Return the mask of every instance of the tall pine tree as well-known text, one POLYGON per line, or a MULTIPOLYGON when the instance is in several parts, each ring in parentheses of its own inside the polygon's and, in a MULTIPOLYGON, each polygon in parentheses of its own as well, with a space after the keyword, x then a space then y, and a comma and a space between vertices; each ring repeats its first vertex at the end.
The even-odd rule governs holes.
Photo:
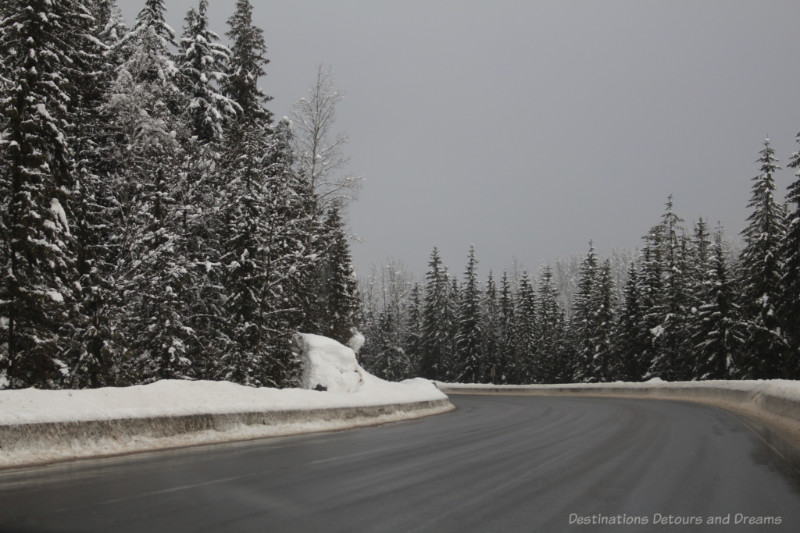
MULTIPOLYGON (((782 243, 783 273, 781 281, 782 290, 778 308, 783 332, 790 344, 785 362, 786 373, 783 377, 793 379, 800 379, 800 152, 794 152, 787 167, 795 169, 795 178, 788 188, 787 199, 789 205, 793 205, 792 210, 787 217, 788 222, 784 239, 782 243)), ((800 144, 800 132, 796 140, 800 144)))
POLYGON ((459 382, 474 383, 482 382, 484 377, 484 355, 481 351, 482 346, 481 299, 480 290, 478 285, 476 268, 477 264, 474 247, 470 247, 467 266, 464 276, 463 288, 461 292, 459 319, 456 340, 457 359, 454 379, 459 382))
POLYGON ((359 324, 359 316, 360 304, 357 291, 357 284, 350 254, 348 239, 339 209, 335 205, 329 212, 324 225, 325 240, 327 244, 323 261, 321 292, 318 296, 323 305, 324 313, 320 323, 322 333, 342 343, 346 344, 356 332, 359 324))
POLYGON ((70 377, 70 367, 60 358, 67 347, 59 333, 61 325, 68 323, 75 296, 73 283, 77 278, 76 247, 72 231, 75 221, 72 152, 69 142, 73 105, 71 89, 81 76, 79 57, 86 48, 85 40, 90 37, 87 25, 92 16, 79 1, 68 0, 54 2, 43 0, 24 1, 10 0, 5 6, 0 26, 0 78, 5 88, 0 98, 0 180, 2 249, 0 283, 0 310, 5 358, 0 364, 5 367, 10 387, 55 387, 70 377))
POLYGON ((615 341, 616 358, 614 374, 624 381, 640 381, 646 373, 649 363, 645 357, 648 352, 650 337, 645 325, 642 302, 641 287, 636 263, 631 262, 628 269, 628 276, 623 294, 624 300, 617 321, 615 341))
POLYGON ((736 377, 736 363, 744 338, 744 332, 739 318, 740 310, 736 300, 737 290, 730 272, 723 242, 722 229, 718 228, 710 251, 709 270, 704 277, 705 282, 703 286, 698 288, 700 304, 697 313, 697 323, 692 341, 695 345, 697 359, 695 377, 699 379, 730 379, 736 377))
POLYGON ((745 244, 740 257, 741 265, 741 279, 742 309, 747 330, 744 350, 743 377, 767 379, 784 377, 786 367, 786 341, 781 331, 777 308, 783 290, 781 257, 781 240, 785 233, 785 210, 774 198, 775 189, 774 174, 779 169, 774 154, 774 150, 767 139, 757 161, 760 165, 760 172, 752 181, 752 195, 748 206, 752 211, 748 219, 748 225, 742 232, 745 244))
POLYGON ((438 248, 434 247, 428 265, 422 319, 422 334, 419 358, 419 371, 421 376, 430 379, 442 379, 444 375, 446 362, 450 355, 449 330, 451 326, 448 321, 447 311, 449 292, 447 269, 442 263, 438 248))

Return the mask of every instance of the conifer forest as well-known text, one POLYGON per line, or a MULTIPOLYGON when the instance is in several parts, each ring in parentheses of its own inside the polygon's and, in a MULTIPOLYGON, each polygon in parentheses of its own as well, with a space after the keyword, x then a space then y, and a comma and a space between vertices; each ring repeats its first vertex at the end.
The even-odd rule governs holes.
POLYGON ((253 25, 250 1, 237 0, 227 23, 228 48, 209 27, 206 0, 188 12, 180 39, 165 22, 164 0, 146 0, 131 29, 124 25, 114 0, 6 0, 0 4, 0 200, 2 204, 0 258, 0 387, 74 388, 131 385, 163 379, 227 380, 253 386, 287 387, 296 384, 300 369, 292 338, 296 331, 314 331, 346 342, 356 324, 359 306, 342 211, 348 183, 330 181, 328 173, 337 167, 339 138, 329 138, 336 96, 328 73, 321 67, 316 85, 297 103, 294 128, 286 121, 275 122, 267 106, 270 99, 258 86, 269 60, 262 30, 253 25))
MULTIPOLYGON (((275 120, 259 81, 267 75, 269 61, 263 31, 253 24, 250 0, 232 2, 225 34, 229 46, 210 28, 205 0, 187 13, 179 36, 166 24, 164 0, 147 0, 130 28, 124 23, 114 0, 3 0, 0 11, 0 388, 83 388, 143 384, 162 379, 225 380, 252 386, 296 387, 301 371, 294 336, 299 331, 324 335, 345 343, 361 331, 366 339, 358 354, 362 365, 377 376, 396 381, 417 376, 444 381, 509 384, 662 380, 749 379, 800 379, 800 178, 797 174, 785 195, 774 185, 780 163, 768 139, 745 175, 753 175, 747 226, 733 245, 721 226, 681 219, 670 197, 651 229, 643 228, 641 249, 620 258, 600 258, 592 243, 571 269, 561 263, 532 272, 516 267, 478 279, 478 251, 469 249, 463 273, 452 273, 433 247, 424 280, 418 280, 394 263, 357 282, 345 219, 359 180, 344 174, 343 138, 332 131, 338 97, 329 72, 320 66, 315 84, 295 105, 292 120, 275 120)), ((785 155, 786 172, 800 171, 799 152, 785 155)))
MULTIPOLYGON (((747 224, 741 235, 741 251, 732 250, 720 225, 712 228, 701 218, 689 226, 676 212, 672 197, 668 197, 663 214, 643 233, 641 250, 618 257, 600 258, 590 240, 588 251, 577 261, 542 266, 535 277, 519 266, 479 281, 476 274, 476 251, 471 247, 463 274, 453 273, 442 262, 438 248, 432 250, 424 282, 415 281, 403 264, 395 261, 373 274, 361 285, 366 342, 361 353, 366 368, 387 379, 400 379, 418 375, 440 381, 506 384, 636 381, 658 378, 667 381, 722 379, 800 379, 800 174, 796 174, 783 203, 776 198, 775 174, 781 169, 767 138, 754 166, 747 224)), ((794 152, 785 166, 800 170, 800 153, 794 152)))

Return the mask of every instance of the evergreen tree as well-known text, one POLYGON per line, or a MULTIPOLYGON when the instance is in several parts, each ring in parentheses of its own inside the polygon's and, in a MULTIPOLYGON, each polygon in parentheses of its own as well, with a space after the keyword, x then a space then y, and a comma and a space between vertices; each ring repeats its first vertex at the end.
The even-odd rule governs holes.
MULTIPOLYGON (((662 263, 657 266, 660 302, 649 308, 649 314, 646 318, 650 327, 652 354, 649 375, 672 381, 690 379, 694 366, 690 360, 688 347, 686 342, 690 336, 688 321, 690 311, 687 288, 687 241, 682 225, 682 220, 675 213, 670 195, 661 223, 653 233, 658 235, 658 241, 652 243, 660 248, 656 256, 662 263)), ((651 281, 649 277, 645 281, 651 281)))
POLYGON ((127 30, 120 21, 121 15, 113 0, 101 0, 87 5, 93 18, 82 17, 83 31, 90 36, 74 63, 79 66, 80 75, 72 84, 71 126, 68 131, 69 141, 73 151, 72 173, 74 177, 73 199, 74 221, 72 228, 76 246, 78 278, 74 284, 76 300, 64 332, 69 344, 66 359, 72 370, 68 385, 74 387, 97 387, 126 383, 121 375, 120 347, 123 340, 114 335, 120 320, 120 300, 115 286, 116 272, 119 256, 119 229, 121 222, 119 204, 116 159, 116 132, 103 106, 119 65, 116 48, 127 30))
POLYGON ((761 164, 760 174, 753 178, 752 195, 748 206, 752 211, 748 219, 748 225, 742 232, 745 246, 741 254, 741 290, 743 305, 742 309, 747 330, 743 366, 744 377, 767 379, 785 377, 787 362, 785 358, 786 342, 781 331, 777 308, 783 290, 781 256, 781 240, 785 234, 785 215, 783 207, 775 201, 774 194, 775 189, 774 174, 779 168, 768 138, 757 162, 761 164))
MULTIPOLYGON (((784 261, 781 283, 782 289, 778 308, 783 332, 789 342, 790 346, 786 360, 786 373, 783 377, 793 379, 800 379, 800 152, 794 152, 787 167, 795 169, 795 178, 788 188, 787 202, 794 205, 793 209, 786 219, 788 223, 782 245, 782 257, 784 261)), ((800 132, 796 140, 800 144, 800 132)))
POLYGON ((450 354, 449 331, 450 325, 447 321, 447 311, 449 292, 447 271, 440 259, 438 248, 434 247, 428 265, 423 310, 421 348, 419 358, 419 372, 421 377, 432 379, 442 379, 445 370, 444 365, 450 354))
POLYGON ((589 375, 590 379, 603 382, 612 381, 617 378, 613 361, 613 341, 615 317, 614 285, 612 277, 610 260, 605 260, 598 272, 598 276, 591 295, 590 307, 592 314, 589 319, 589 343, 593 349, 590 371, 589 375))
POLYGON ((254 25, 252 19, 253 7, 248 0, 237 0, 234 14, 228 20, 229 30, 226 34, 232 42, 227 81, 224 82, 224 92, 239 107, 241 119, 255 121, 265 126, 272 123, 272 113, 263 106, 271 99, 258 86, 259 81, 265 74, 264 68, 270 61, 266 58, 267 50, 263 35, 263 30, 254 25))
POLYGON ((443 310, 443 323, 445 331, 447 351, 446 351, 442 366, 443 374, 443 379, 449 381, 456 381, 458 378, 458 369, 459 363, 457 339, 460 321, 461 288, 455 275, 450 275, 448 271, 446 275, 448 283, 444 309, 443 310))
POLYGON ((226 118, 233 116, 239 108, 233 101, 222 94, 221 87, 225 86, 228 80, 225 70, 230 59, 230 50, 217 42, 220 38, 208 28, 207 0, 200 0, 198 10, 191 9, 186 15, 186 23, 180 45, 180 52, 177 58, 177 64, 180 74, 181 88, 188 98, 186 112, 191 134, 201 142, 219 141, 222 137, 226 118))
POLYGON ((502 383, 502 349, 502 332, 501 327, 502 319, 497 293, 497 289, 493 274, 490 271, 486 284, 481 309, 481 324, 482 340, 480 352, 485 362, 485 373, 483 377, 483 382, 494 383, 502 383))
POLYGON ((328 243, 323 266, 323 275, 322 292, 319 296, 320 301, 324 303, 325 314, 321 324, 323 334, 346 344, 358 328, 360 306, 357 291, 357 283, 354 274, 347 236, 344 230, 343 222, 338 208, 334 206, 328 214, 325 224, 325 239, 328 243))
POLYGON ((645 366, 645 373, 641 376, 644 380, 653 377, 649 370, 653 362, 660 352, 658 346, 660 336, 663 332, 662 319, 664 312, 663 281, 662 276, 663 266, 662 255, 664 236, 663 226, 655 225, 644 237, 645 244, 642 250, 642 257, 638 279, 640 286, 639 293, 643 332, 646 337, 646 349, 640 356, 642 362, 645 366))
POLYGON ((398 325, 398 319, 391 308, 387 308, 379 315, 377 336, 379 340, 375 352, 370 370, 376 376, 389 381, 399 381, 411 377, 412 371, 411 361, 401 346, 401 340, 398 325))
POLYGON ((467 266, 464 276, 464 283, 461 293, 459 318, 456 339, 456 346, 457 356, 455 372, 455 378, 457 382, 476 383, 482 382, 484 378, 484 355, 481 351, 483 338, 480 303, 481 299, 476 270, 477 261, 475 257, 474 247, 470 247, 467 266))
POLYGON ((68 322, 74 305, 74 282, 77 278, 76 249, 72 228, 75 222, 72 152, 69 142, 73 106, 71 88, 80 77, 82 64, 75 61, 87 47, 89 13, 80 2, 68 0, 57 2, 8 0, 0 25, 0 78, 4 85, 0 100, 0 181, 2 249, 2 273, 0 277, 0 310, 3 352, 0 366, 6 366, 10 387, 54 387, 69 379, 70 369, 60 358, 67 347, 58 331, 68 322))
POLYGON ((224 323, 223 335, 219 338, 221 356, 217 378, 254 386, 267 385, 269 380, 263 371, 267 368, 270 333, 264 319, 272 310, 266 306, 265 295, 269 289, 268 270, 268 246, 266 240, 271 231, 269 224, 267 180, 262 162, 262 155, 268 151, 269 132, 254 123, 247 123, 237 130, 237 135, 229 137, 222 165, 220 178, 224 184, 221 194, 219 216, 220 262, 223 267, 224 306, 221 310, 220 321, 224 323))
POLYGON ((590 240, 588 254, 580 266, 577 292, 574 300, 572 318, 570 325, 572 341, 576 352, 576 366, 573 379, 578 382, 594 381, 593 370, 593 359, 597 349, 592 343, 592 317, 597 311, 592 305, 597 302, 593 297, 596 290, 598 271, 598 262, 593 244, 590 240))
POLYGON ((645 358, 649 345, 649 333, 645 328, 645 323, 641 297, 641 288, 636 264, 631 261, 628 271, 628 278, 625 286, 623 306, 619 314, 616 332, 616 346, 617 358, 613 373, 624 381, 640 381, 647 371, 648 363, 645 358))
POLYGON ((194 376, 193 355, 201 350, 189 319, 191 315, 185 304, 192 289, 191 267, 181 249, 181 235, 185 211, 179 207, 187 176, 182 167, 185 156, 180 141, 186 137, 180 116, 182 99, 178 73, 170 50, 175 46, 174 32, 165 22, 163 1, 148 0, 137 18, 133 29, 118 45, 124 60, 112 85, 106 111, 113 118, 117 127, 122 189, 119 193, 122 227, 120 245, 124 254, 120 257, 117 275, 123 295, 123 332, 131 340, 125 371, 145 381, 194 376))
POLYGON ((507 271, 504 271, 501 281, 499 304, 499 316, 498 355, 497 359, 498 371, 495 376, 496 383, 504 384, 514 382, 519 374, 518 363, 515 341, 515 301, 507 271))
POLYGON ((422 298, 422 291, 419 283, 414 283, 410 296, 410 300, 406 317, 405 335, 402 344, 404 351, 409 355, 411 368, 410 372, 415 375, 420 373, 420 356, 422 348, 423 317, 422 298))
POLYGON ((698 310, 697 325, 693 339, 697 353, 697 368, 694 375, 700 379, 730 379, 735 377, 735 366, 739 350, 744 340, 744 336, 739 317, 739 308, 736 302, 736 288, 730 274, 722 237, 722 230, 720 227, 714 236, 714 242, 710 252, 709 262, 710 268, 705 277, 706 282, 702 288, 698 287, 701 304, 698 310))
POLYGON ((687 316, 688 336, 690 340, 689 346, 691 350, 691 364, 695 367, 691 373, 692 379, 698 378, 697 372, 699 354, 695 348, 693 339, 697 335, 700 324, 699 310, 707 303, 705 299, 711 282, 711 276, 713 269, 711 262, 712 244, 706 221, 701 216, 694 227, 694 231, 689 244, 687 267, 687 280, 686 284, 688 312, 687 316))
MULTIPOLYGON (((223 275, 224 299, 221 308, 222 333, 220 337, 222 357, 218 372, 221 378, 252 385, 286 386, 296 383, 300 368, 291 349, 291 338, 301 324, 305 307, 305 288, 316 264, 306 246, 304 198, 308 191, 293 169, 289 124, 281 121, 272 134, 254 122, 244 122, 235 130, 239 135, 229 137, 221 172, 223 194, 219 201, 219 249, 223 275)), ((349 267, 349 253, 346 242, 331 242, 341 255, 340 260, 349 267)), ((331 294, 320 295, 328 303, 331 294)), ((330 322, 331 328, 339 326, 340 322, 330 322)), ((357 300, 358 296, 354 293, 349 298, 357 300)))
POLYGON ((539 383, 543 378, 543 371, 540 364, 536 357, 537 341, 537 303, 534 289, 526 271, 523 271, 519 281, 519 286, 516 301, 517 307, 514 313, 514 323, 515 351, 518 357, 518 364, 514 381, 521 383, 539 383))
POLYGON ((545 265, 541 270, 538 293, 537 332, 537 343, 535 353, 535 358, 538 374, 542 383, 570 382, 572 378, 570 361, 566 361, 564 345, 565 331, 564 315, 558 303, 558 295, 553 282, 552 271, 549 265, 545 265))

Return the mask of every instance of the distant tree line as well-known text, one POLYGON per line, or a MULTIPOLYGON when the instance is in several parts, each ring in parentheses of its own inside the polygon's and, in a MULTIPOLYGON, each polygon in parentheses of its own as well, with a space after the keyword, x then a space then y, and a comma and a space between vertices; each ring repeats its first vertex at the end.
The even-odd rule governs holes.
POLYGON ((300 370, 292 342, 293 333, 302 329, 347 341, 358 321, 359 305, 342 212, 355 179, 334 176, 344 163, 339 149, 345 138, 330 136, 338 97, 327 72, 320 68, 315 86, 295 107, 295 123, 274 121, 258 83, 268 62, 262 30, 253 25, 250 1, 238 0, 228 21, 228 48, 209 27, 206 0, 187 13, 180 40, 165 22, 163 0, 146 0, 131 29, 124 25, 114 0, 3 0, 0 9, 0 387, 91 387, 144 383, 166 378, 229 380, 244 384, 284 387, 295 384, 300 370))
MULTIPOLYGON (((366 342, 361 353, 363 364, 379 376, 396 380, 418 375, 443 381, 511 384, 624 381, 735 379, 800 379, 800 171, 789 188, 785 204, 776 201, 774 177, 779 168, 768 139, 759 157, 760 172, 753 180, 748 225, 742 233, 743 249, 736 255, 727 248, 721 225, 712 230, 701 217, 689 231, 675 212, 671 196, 658 223, 646 232, 639 255, 629 263, 620 288, 611 261, 598 257, 592 244, 580 263, 566 308, 551 267, 545 264, 534 281, 527 272, 503 272, 498 280, 491 272, 483 284, 477 280, 475 250, 470 249, 464 275, 454 275, 443 265, 437 248, 432 251, 424 283, 416 282, 396 263, 362 282, 366 342)), ((800 170, 800 153, 793 153, 787 166, 800 170)))

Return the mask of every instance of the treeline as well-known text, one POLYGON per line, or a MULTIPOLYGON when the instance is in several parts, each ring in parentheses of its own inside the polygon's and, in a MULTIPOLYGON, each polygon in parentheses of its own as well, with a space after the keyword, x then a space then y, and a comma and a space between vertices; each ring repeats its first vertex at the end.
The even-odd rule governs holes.
MULTIPOLYGON (((701 217, 689 231, 675 211, 671 196, 658 223, 647 231, 637 258, 629 264, 623 287, 617 287, 611 261, 598 257, 591 243, 577 273, 571 307, 565 310, 551 266, 543 265, 535 281, 525 272, 504 272, 498 280, 491 273, 483 284, 477 280, 475 251, 471 248, 463 276, 451 275, 434 247, 424 283, 414 282, 396 263, 363 283, 366 344, 360 353, 365 366, 378 375, 396 380, 418 375, 443 381, 493 383, 544 383, 636 381, 658 378, 666 380, 747 379, 800 379, 800 176, 790 185, 785 204, 776 201, 774 175, 780 169, 768 139, 759 155, 760 173, 753 179, 748 224, 742 234, 743 250, 735 256, 727 247, 721 225, 712 230, 701 217)), ((793 154, 787 166, 800 169, 800 154, 793 154)))
POLYGON ((274 121, 258 83, 268 62, 262 30, 253 25, 251 3, 238 0, 228 21, 229 49, 209 27, 206 0, 187 13, 180 40, 165 22, 163 0, 147 0, 131 29, 127 29, 113 0, 4 0, 0 5, 0 375, 0 387, 91 387, 144 383, 164 378, 223 379, 250 385, 287 386, 296 383, 299 369, 291 337, 296 330, 319 332, 347 342, 358 320, 359 304, 342 214, 351 179, 334 177, 341 168, 341 137, 329 137, 338 95, 322 67, 308 97, 297 103, 294 123, 274 121))

